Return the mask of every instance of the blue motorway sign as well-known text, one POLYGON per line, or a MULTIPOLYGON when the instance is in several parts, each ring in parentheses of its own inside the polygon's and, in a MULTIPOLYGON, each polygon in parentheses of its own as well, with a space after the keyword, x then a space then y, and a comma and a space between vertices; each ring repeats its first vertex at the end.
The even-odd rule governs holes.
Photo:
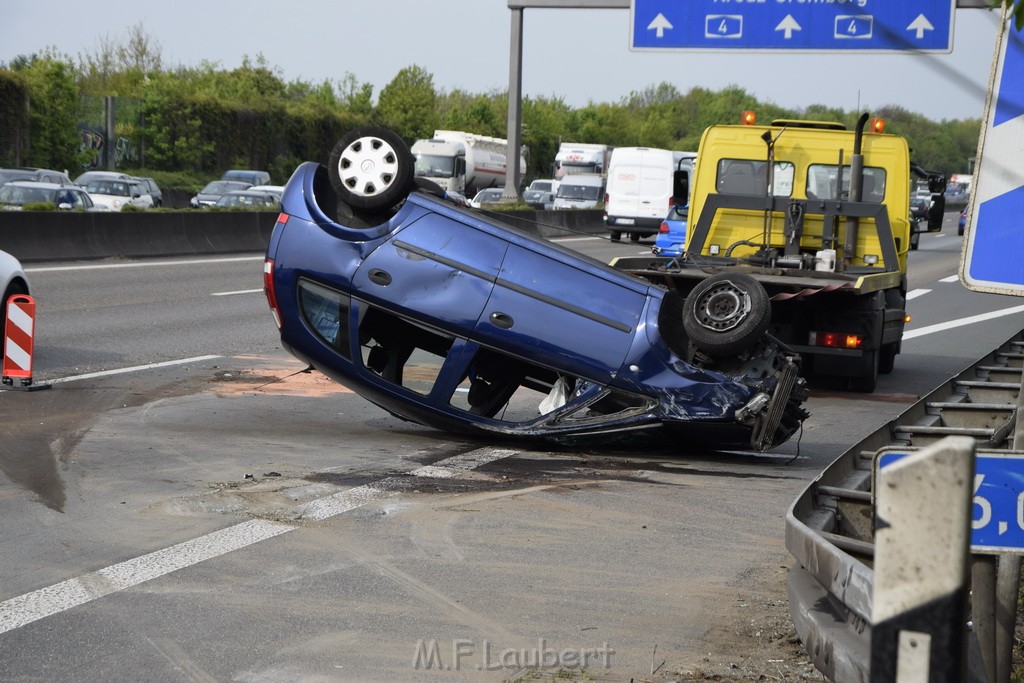
POLYGON ((952 47, 955 0, 631 0, 631 50, 741 50, 826 52, 837 51, 860 52, 950 52, 952 47))
POLYGON ((1024 36, 1013 28, 1012 20, 1004 14, 994 61, 991 81, 993 85, 988 94, 975 178, 971 195, 966 236, 961 260, 960 275, 965 286, 970 290, 1024 296, 1024 230, 1020 229, 1024 213, 1024 36))
MULTIPOLYGON (((977 450, 976 454, 973 496, 971 551, 977 553, 1024 553, 1024 454, 1019 453, 1011 454, 977 450)), ((906 451, 884 450, 876 458, 876 472, 907 455, 906 451)))

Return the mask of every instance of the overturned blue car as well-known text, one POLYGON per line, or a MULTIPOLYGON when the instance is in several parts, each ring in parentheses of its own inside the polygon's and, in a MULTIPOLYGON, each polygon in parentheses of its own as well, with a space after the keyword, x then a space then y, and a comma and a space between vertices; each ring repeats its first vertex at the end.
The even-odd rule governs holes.
POLYGON ((387 128, 365 127, 348 132, 336 145, 327 166, 309 161, 298 167, 286 186, 265 262, 264 288, 285 347, 298 358, 396 416, 450 432, 572 442, 588 437, 674 432, 691 443, 764 450, 784 442, 800 428, 807 392, 796 355, 766 334, 771 308, 760 284, 745 276, 710 277, 687 298, 448 200, 440 187, 414 177, 414 161, 404 141, 387 128))

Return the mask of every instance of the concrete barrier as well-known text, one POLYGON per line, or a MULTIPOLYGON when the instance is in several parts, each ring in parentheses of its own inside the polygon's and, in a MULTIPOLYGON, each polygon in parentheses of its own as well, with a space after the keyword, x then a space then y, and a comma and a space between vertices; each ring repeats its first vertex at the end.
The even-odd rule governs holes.
MULTIPOLYGON (((187 211, 121 212, 40 212, 0 211, 0 249, 9 252, 23 262, 112 258, 121 257, 130 258, 252 252, 260 252, 265 250, 279 212, 187 211)), ((602 233, 604 229, 601 211, 486 211, 489 217, 503 221, 527 232, 545 237, 602 233)))

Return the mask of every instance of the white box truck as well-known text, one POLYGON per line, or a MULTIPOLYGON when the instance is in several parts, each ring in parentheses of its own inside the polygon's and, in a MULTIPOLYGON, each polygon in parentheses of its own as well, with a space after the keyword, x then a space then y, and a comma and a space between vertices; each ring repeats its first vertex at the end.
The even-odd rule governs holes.
MULTIPOLYGON (((436 130, 432 138, 417 140, 410 149, 416 159, 414 175, 434 181, 447 192, 455 192, 467 197, 472 197, 481 189, 504 185, 506 173, 506 153, 508 144, 506 140, 460 131, 436 130)), ((523 145, 521 152, 519 177, 515 180, 518 188, 525 176, 527 148, 523 145)))
POLYGON ((677 197, 677 171, 692 171, 696 153, 643 147, 621 147, 613 150, 609 164, 604 218, 613 241, 619 241, 623 233, 627 233, 634 242, 642 237, 656 234, 672 203, 687 204, 686 197, 677 197))
POLYGON ((580 143, 561 143, 555 158, 554 177, 560 179, 567 175, 585 174, 592 175, 604 175, 607 169, 612 147, 602 144, 580 143))

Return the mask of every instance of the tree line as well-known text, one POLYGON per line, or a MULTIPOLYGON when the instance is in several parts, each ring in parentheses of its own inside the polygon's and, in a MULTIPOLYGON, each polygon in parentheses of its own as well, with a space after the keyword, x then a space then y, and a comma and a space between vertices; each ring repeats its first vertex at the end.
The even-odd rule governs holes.
MULTIPOLYGON (((508 99, 505 90, 482 93, 437 88, 431 72, 415 64, 401 69, 379 93, 351 73, 323 82, 288 81, 262 55, 244 58, 240 67, 228 70, 208 61, 194 67, 164 66, 159 45, 139 24, 128 29, 122 38, 102 40, 94 52, 73 58, 52 48, 0 65, 0 166, 25 165, 76 170, 89 164, 91 152, 83 142, 83 120, 98 98, 112 96, 129 106, 118 105, 117 135, 142 151, 137 161, 149 171, 181 174, 197 179, 208 178, 231 166, 269 170, 275 182, 283 183, 299 163, 307 159, 326 160, 335 141, 351 127, 375 123, 393 129, 410 143, 431 135, 435 129, 464 130, 483 135, 506 138, 508 99)), ((529 147, 527 178, 548 176, 559 144, 564 141, 696 151, 702 131, 712 124, 738 122, 741 110, 757 110, 760 122, 778 118, 840 121, 852 127, 860 113, 818 104, 795 110, 760 100, 734 84, 717 91, 698 87, 682 92, 667 82, 642 88, 616 102, 573 107, 558 97, 524 97, 522 103, 523 142, 529 147)), ((894 104, 870 112, 887 120, 886 131, 908 137, 915 164, 947 174, 967 171, 968 160, 974 158, 981 124, 979 119, 934 121, 894 104)))

